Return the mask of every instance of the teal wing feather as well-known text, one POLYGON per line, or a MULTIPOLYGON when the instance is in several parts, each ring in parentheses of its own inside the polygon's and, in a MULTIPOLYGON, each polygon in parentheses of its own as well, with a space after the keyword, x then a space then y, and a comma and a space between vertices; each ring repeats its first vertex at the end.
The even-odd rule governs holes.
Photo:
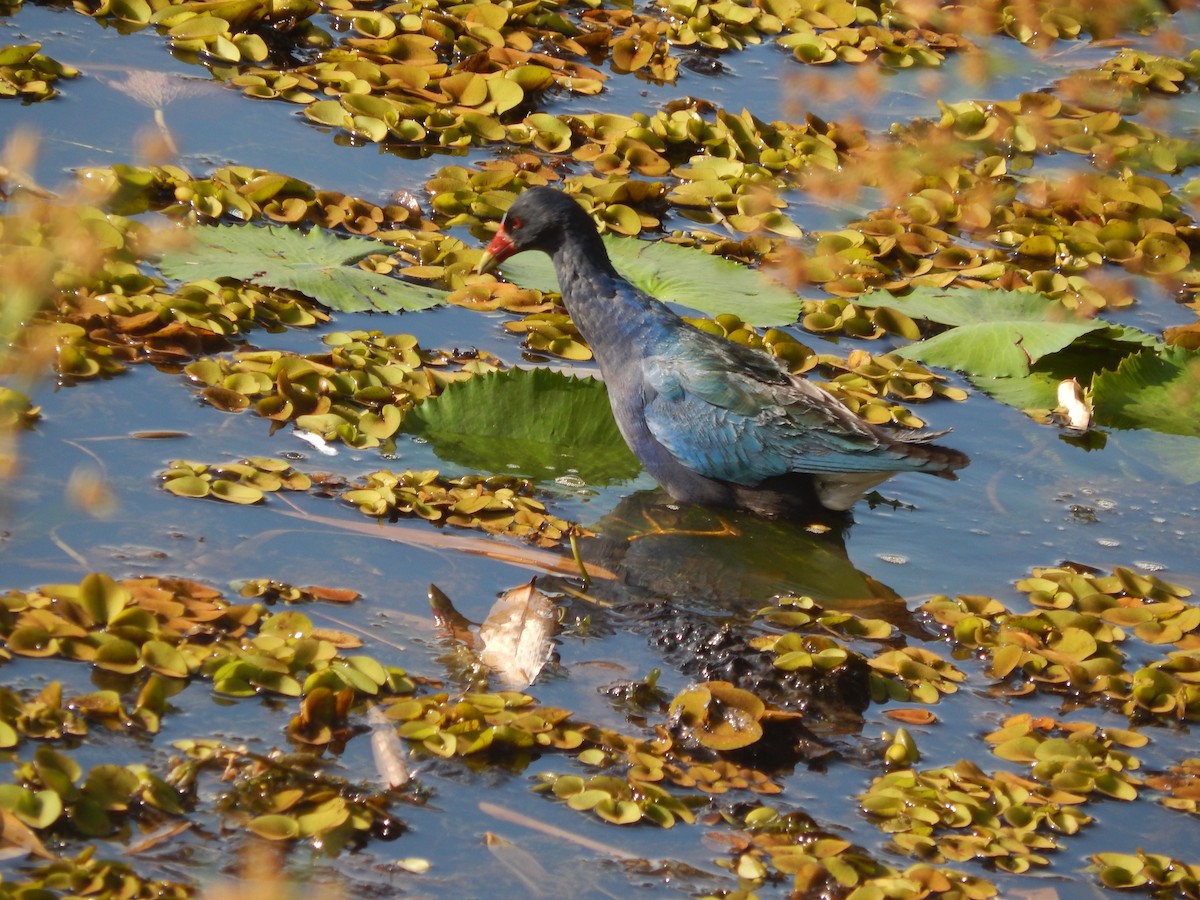
POLYGON ((793 472, 815 473, 893 472, 918 466, 905 462, 904 448, 892 444, 824 390, 786 372, 768 355, 694 329, 677 332, 668 346, 658 346, 645 362, 646 420, 651 433, 683 464, 704 476, 745 485, 756 485, 769 478, 793 472))

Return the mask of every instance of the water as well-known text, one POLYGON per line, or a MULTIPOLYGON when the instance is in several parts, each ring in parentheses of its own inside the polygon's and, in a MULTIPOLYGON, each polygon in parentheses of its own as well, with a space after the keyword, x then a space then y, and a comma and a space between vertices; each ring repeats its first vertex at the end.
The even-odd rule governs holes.
MULTIPOLYGON (((381 468, 438 466, 428 446, 404 438, 391 461, 368 449, 325 457, 252 415, 226 415, 203 406, 182 376, 137 366, 120 377, 59 390, 44 382, 31 391, 44 416, 22 442, 23 467, 0 499, 0 558, 4 589, 76 581, 89 571, 191 578, 223 588, 254 577, 345 587, 362 593, 362 602, 343 608, 305 608, 321 626, 355 630, 379 661, 461 688, 425 600, 430 583, 447 593, 466 617, 480 622, 497 594, 530 579, 530 567, 422 543, 399 543, 352 512, 312 497, 248 508, 168 497, 155 476, 171 459, 220 460, 286 454, 301 468, 352 477, 381 468), (63 485, 82 472, 97 475, 117 500, 112 514, 99 520, 74 503, 63 485), (165 430, 179 436, 154 441, 134 435, 165 430)), ((1008 407, 975 393, 965 404, 938 403, 920 411, 973 461, 956 483, 909 474, 886 484, 881 493, 895 504, 859 505, 846 533, 820 538, 745 520, 738 540, 699 536, 584 544, 585 560, 603 560, 619 577, 594 591, 616 603, 649 598, 740 623, 779 592, 796 591, 916 630, 910 610, 932 594, 988 594, 1021 609, 1012 585, 1031 568, 1071 560, 1098 567, 1135 566, 1200 590, 1195 537, 1200 511, 1195 472, 1197 440, 1144 433, 1110 433, 1105 450, 1088 452, 1008 407)), ((470 765, 415 754, 420 780, 433 792, 428 804, 395 807, 410 830, 397 841, 372 840, 359 854, 328 857, 298 847, 288 855, 288 874, 356 896, 531 896, 526 856, 484 846, 485 831, 505 837, 542 867, 534 883, 555 894, 595 897, 731 889, 735 884, 713 862, 724 850, 698 840, 708 826, 616 828, 529 793, 536 775, 580 770, 566 754, 546 754, 526 766, 470 765), (649 861, 627 865, 495 814, 498 807, 649 861), (408 857, 428 857, 434 868, 420 877, 396 865, 408 857)), ((195 174, 228 162, 280 171, 327 188, 380 201, 401 186, 416 192, 449 155, 408 160, 371 146, 351 147, 303 121, 296 106, 252 100, 203 79, 203 71, 175 60, 152 31, 124 36, 64 10, 30 4, 0 22, 0 44, 39 39, 45 52, 85 71, 56 101, 26 107, 0 102, 0 134, 25 125, 42 136, 35 179, 53 187, 73 168, 137 161, 138 134, 151 125, 150 111, 103 81, 132 65, 185 77, 196 91, 164 111, 185 166, 195 174)), ((878 80, 883 98, 843 92, 797 97, 800 68, 771 46, 726 56, 727 70, 714 78, 683 69, 676 87, 614 77, 598 98, 557 98, 549 110, 651 112, 667 100, 690 94, 770 120, 810 111, 823 117, 857 119, 874 132, 914 116, 936 117, 936 102, 984 96, 950 64, 941 73, 907 72, 878 80)), ((630 731, 625 713, 602 690, 663 666, 662 657, 626 620, 579 600, 570 602, 556 661, 531 691, 541 703, 573 709, 581 720, 630 731)), ((94 728, 71 752, 86 766, 102 761, 163 765, 177 739, 215 736, 263 752, 288 745, 282 731, 295 709, 284 700, 221 700, 201 681, 175 697, 159 736, 140 740, 94 728)), ((852 800, 880 769, 858 758, 893 724, 874 706, 861 733, 837 737, 848 759, 821 770, 779 773, 786 792, 771 804, 800 809, 902 868, 852 800)), ((1099 822, 1053 858, 1052 883, 1061 897, 1084 896, 1089 889, 1069 882, 1093 850, 1145 847, 1195 862, 1192 835, 1175 816, 1145 799, 1130 809, 1110 802, 1087 807, 1099 822)), ((258 345, 314 352, 326 331, 361 328, 412 332, 427 346, 478 346, 515 365, 523 356, 496 316, 446 309, 395 318, 340 314, 323 330, 253 336, 258 345)), ((981 673, 974 669, 965 692, 935 708, 942 724, 913 730, 929 767, 971 757, 986 769, 1005 767, 981 749, 979 736, 1016 711, 1056 712, 1054 698, 1038 702, 988 697, 981 673)), ((210 808, 195 831, 141 854, 135 865, 144 874, 203 881, 232 873, 241 838, 228 838, 210 808)), ((996 99, 1046 87, 1067 67, 1106 59, 1108 48, 1069 43, 1055 56, 1034 56, 1005 42, 996 46, 1007 64, 985 94, 996 99)), ((553 510, 613 533, 615 517, 644 515, 634 495, 653 486, 644 475, 633 483, 560 497, 553 510)), ((5 665, 6 685, 23 690, 61 679, 78 693, 104 682, 76 663, 23 659, 5 665)), ((355 733, 327 761, 330 771, 367 784, 374 778, 368 736, 355 733)), ((1135 753, 1161 767, 1188 755, 1186 730, 1150 729, 1152 747, 1135 753)), ((1160 301, 1121 315, 1129 323, 1156 329, 1180 311, 1160 301)), ((795 208, 802 228, 830 227, 841 213, 800 201, 795 208)), ((689 681, 668 665, 659 683, 670 696, 689 681)), ((1083 711, 1079 716, 1116 728, 1127 723, 1113 712, 1083 711)), ((965 864, 961 867, 1025 891, 1030 884, 965 864)), ((120 834, 101 848, 115 857, 127 847, 120 834)), ((223 789, 214 777, 204 783, 204 798, 223 789)))

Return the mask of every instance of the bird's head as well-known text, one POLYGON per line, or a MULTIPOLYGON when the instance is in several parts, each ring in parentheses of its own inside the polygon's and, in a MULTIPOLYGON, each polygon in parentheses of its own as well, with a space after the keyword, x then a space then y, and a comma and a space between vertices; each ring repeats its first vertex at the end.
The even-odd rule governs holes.
POLYGON ((581 206, 567 194, 549 187, 532 187, 523 192, 513 203, 505 215, 498 230, 487 247, 476 269, 478 273, 490 272, 513 255, 531 249, 544 251, 552 256, 566 242, 572 240, 599 240, 595 224, 581 206))

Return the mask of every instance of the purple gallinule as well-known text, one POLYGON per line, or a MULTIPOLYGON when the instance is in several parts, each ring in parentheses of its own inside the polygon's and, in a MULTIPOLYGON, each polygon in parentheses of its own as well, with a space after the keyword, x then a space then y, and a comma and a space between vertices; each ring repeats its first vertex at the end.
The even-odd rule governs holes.
POLYGON ((537 187, 526 190, 510 207, 477 268, 487 273, 514 254, 528 250, 542 250, 552 258, 565 307, 591 348, 608 390, 613 413, 623 438, 647 470, 677 501, 747 509, 764 515, 807 516, 822 509, 845 510, 871 488, 898 472, 917 471, 953 479, 953 472, 969 463, 964 453, 927 443, 939 435, 902 429, 884 430, 865 422, 831 394, 782 368, 772 356, 701 331, 620 276, 612 265, 593 220, 576 201, 556 189, 537 187))

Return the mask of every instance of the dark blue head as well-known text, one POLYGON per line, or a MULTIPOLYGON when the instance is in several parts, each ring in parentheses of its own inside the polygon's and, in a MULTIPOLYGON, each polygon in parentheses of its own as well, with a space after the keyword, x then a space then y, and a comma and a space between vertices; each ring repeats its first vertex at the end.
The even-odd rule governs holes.
POLYGON ((540 250, 554 257, 560 252, 579 253, 607 269, 608 259, 595 224, 583 207, 567 194, 549 187, 533 187, 528 189, 513 202, 501 223, 500 228, 489 244, 477 268, 481 273, 493 270, 509 257, 527 250, 540 250))

